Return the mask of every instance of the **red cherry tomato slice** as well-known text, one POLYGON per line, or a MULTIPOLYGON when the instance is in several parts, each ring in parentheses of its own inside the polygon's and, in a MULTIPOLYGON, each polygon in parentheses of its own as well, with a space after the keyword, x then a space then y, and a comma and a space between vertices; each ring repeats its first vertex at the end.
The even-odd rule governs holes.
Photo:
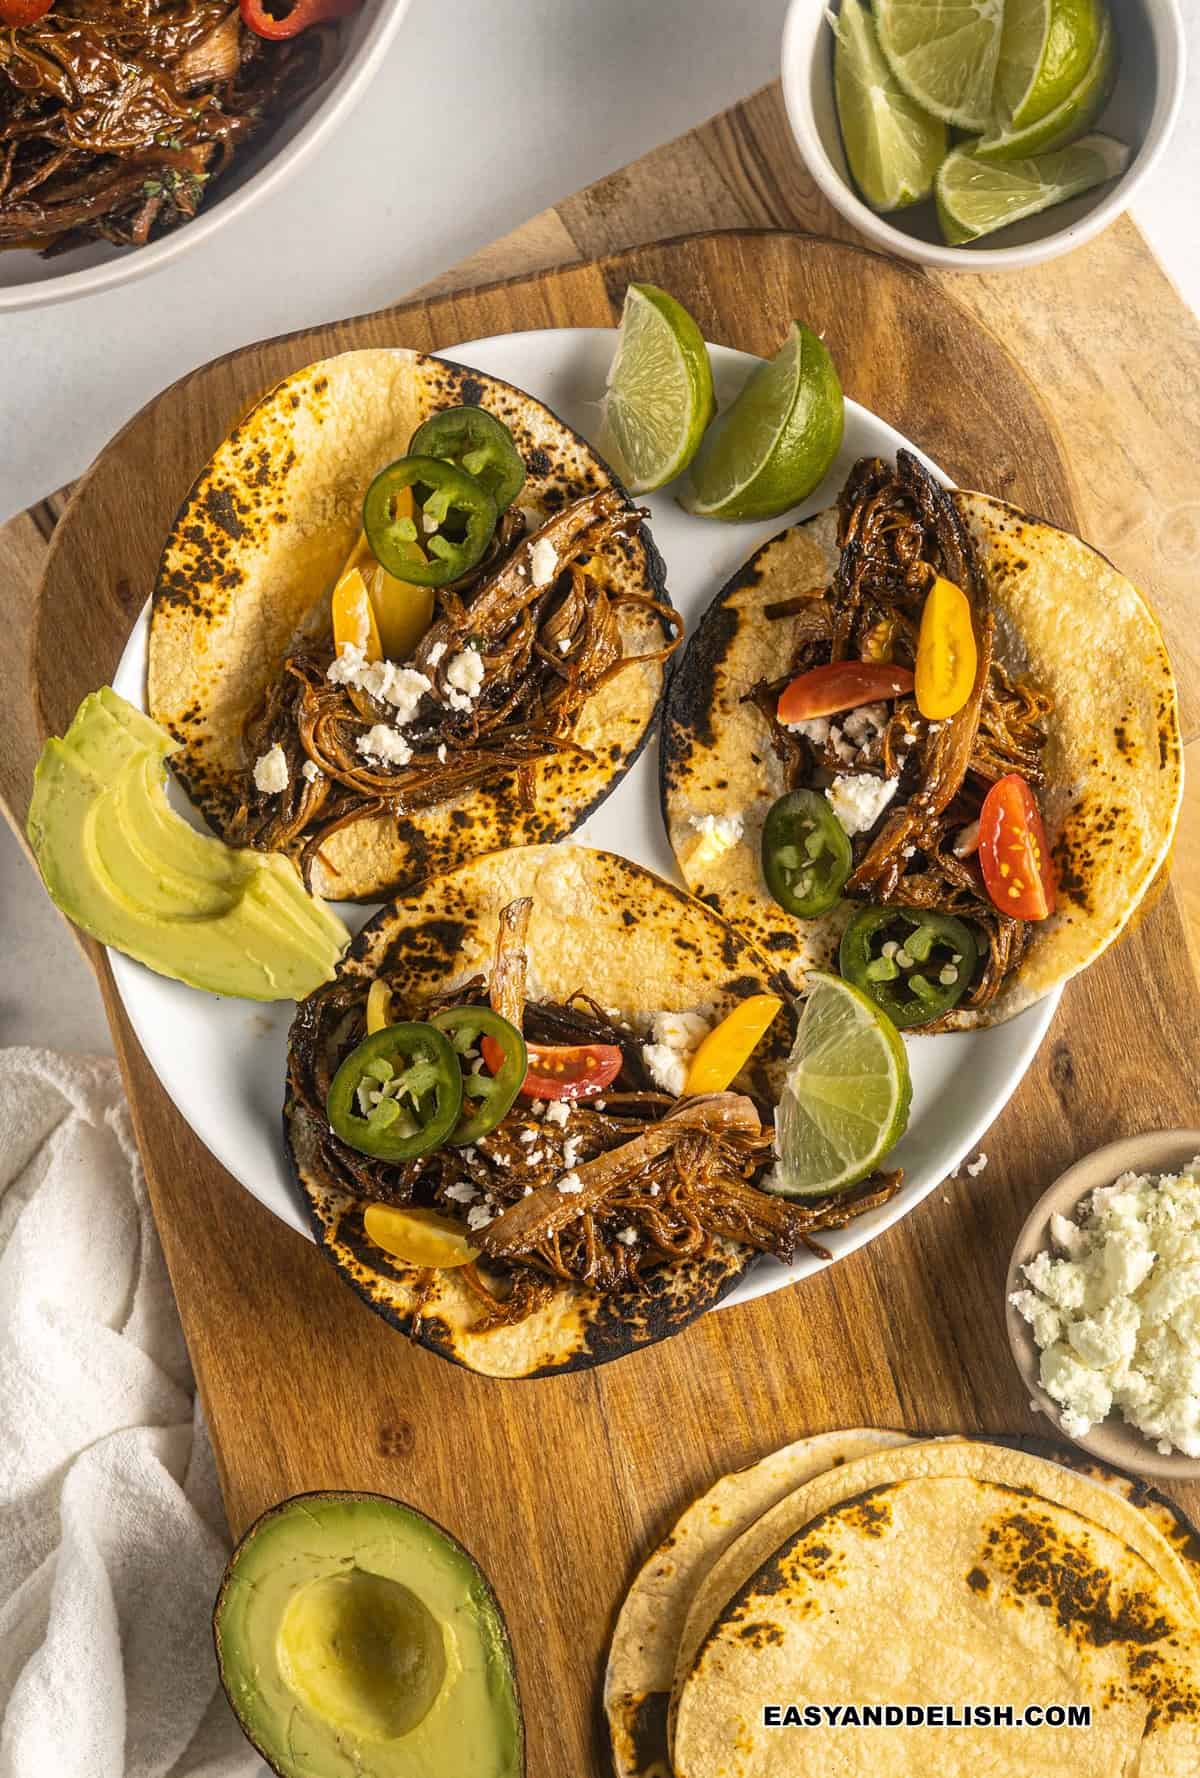
POLYGON ((1027 781, 1018 774, 1009 774, 995 783, 986 796, 979 818, 979 859, 988 895, 1000 911, 1031 922, 1045 919, 1056 910, 1056 892, 1053 864, 1039 806, 1027 781))
POLYGON ((12 26, 28 25, 42 18, 51 8, 54 0, 0 0, 0 23, 12 26))
MULTIPOLYGON (((520 1092, 521 1097, 531 1100, 576 1100, 593 1097, 602 1092, 620 1073, 623 1058, 619 1046, 600 1043, 576 1046, 569 1046, 528 1043, 528 1070, 520 1092)), ((493 1038, 483 1037, 480 1048, 489 1069, 496 1073, 503 1059, 499 1046, 493 1038)))
MULTIPOLYGON (((312 25, 344 18, 358 9, 363 0, 291 0, 290 6, 283 0, 269 0, 240 0, 240 10, 243 23, 258 36, 270 40, 284 40, 297 35, 312 25)), ((1 6, 11 0, 0 0, 1 6)))
POLYGON ((894 698, 913 691, 915 682, 912 670, 897 665, 846 660, 813 669, 797 677, 781 693, 777 707, 777 718, 781 723, 792 724, 849 710, 866 703, 894 698))

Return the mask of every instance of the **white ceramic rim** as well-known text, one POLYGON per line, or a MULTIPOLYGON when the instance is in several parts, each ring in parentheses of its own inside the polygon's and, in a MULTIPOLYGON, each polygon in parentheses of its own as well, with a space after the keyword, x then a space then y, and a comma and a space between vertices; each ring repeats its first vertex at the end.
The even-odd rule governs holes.
POLYGON ((378 71, 407 14, 411 0, 382 0, 358 48, 328 77, 320 103, 306 126, 276 153, 243 186, 170 233, 144 247, 132 249, 109 262, 48 279, 0 289, 0 315, 51 306, 81 297, 98 294, 142 277, 174 261, 204 241, 236 216, 242 215, 287 181, 334 131, 378 71))
POLYGON ((813 56, 827 53, 825 9, 811 0, 791 0, 783 31, 781 80, 788 120, 804 163, 821 191, 838 213, 876 246, 919 263, 956 271, 1010 269, 1034 266, 1073 250, 1099 234, 1127 209, 1135 191, 1156 164, 1174 128, 1182 104, 1186 71, 1186 40, 1178 0, 1148 0, 1147 12, 1159 75, 1159 89, 1146 135, 1128 168, 1106 198, 1079 221, 1040 240, 1006 248, 954 247, 920 240, 893 226, 864 203, 832 164, 816 128, 810 94, 813 56), (818 20, 815 39, 812 34, 814 17, 818 20))

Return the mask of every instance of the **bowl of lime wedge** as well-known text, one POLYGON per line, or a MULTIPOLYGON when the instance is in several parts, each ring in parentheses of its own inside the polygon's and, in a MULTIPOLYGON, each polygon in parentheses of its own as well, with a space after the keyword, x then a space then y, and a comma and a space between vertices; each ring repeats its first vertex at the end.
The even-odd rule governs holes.
POLYGON ((1123 212, 1165 147, 1182 103, 1185 61, 1184 31, 1177 0, 869 0, 836 0, 836 9, 792 0, 784 32, 782 82, 789 121, 804 161, 826 199, 865 237, 885 250, 937 267, 980 270, 1029 266, 1065 253, 1097 234, 1123 212))

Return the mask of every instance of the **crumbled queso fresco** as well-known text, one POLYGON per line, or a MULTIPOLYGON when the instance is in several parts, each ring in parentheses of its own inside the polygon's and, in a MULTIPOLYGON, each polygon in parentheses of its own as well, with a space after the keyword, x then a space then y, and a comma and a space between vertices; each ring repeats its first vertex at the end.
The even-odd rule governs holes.
POLYGON ((690 861, 691 865, 695 866, 712 862, 738 843, 744 833, 744 817, 739 813, 719 816, 710 813, 689 818, 689 823, 699 836, 699 841, 690 861))
POLYGON ((1111 1186, 1096 1189, 1084 1202, 1077 1222, 1057 1215, 1051 1220, 1052 1247, 1022 1268, 1029 1288, 1012 1293, 1011 1302, 1030 1325, 1041 1354, 1041 1385, 1062 1406, 1061 1423, 1070 1436, 1082 1436, 1115 1407, 1165 1455, 1176 1449, 1190 1457, 1200 1456, 1200 1159, 1176 1176, 1124 1174, 1111 1186))
POLYGON ((535 589, 549 584, 555 577, 558 571, 558 557, 553 543, 547 537, 538 539, 533 545, 530 556, 531 578, 535 589))
POLYGON ((655 1012, 651 1026, 651 1041, 642 1045, 643 1058, 652 1078, 660 1089, 677 1097, 684 1092, 690 1058, 710 1029, 709 1022, 699 1014, 684 1012, 655 1012))
POLYGON ((479 694, 484 676, 484 663, 481 653, 474 649, 465 649, 451 657, 444 670, 447 701, 454 710, 467 710, 479 694))
POLYGON ((869 774, 837 775, 825 792, 834 814, 849 837, 866 831, 873 826, 898 789, 898 779, 883 780, 869 774))
POLYGON ((432 689, 432 683, 426 675, 413 668, 382 660, 367 662, 364 651, 347 642, 342 644, 338 656, 326 670, 326 678, 330 683, 351 685, 394 707, 394 721, 397 727, 403 727, 414 718, 423 695, 432 689))
POLYGON ((406 765, 412 758, 412 749, 398 728, 380 722, 355 740, 356 750, 367 759, 392 765, 406 765))
POLYGON ((289 781, 289 771, 286 757, 280 744, 276 743, 256 760, 253 770, 254 784, 261 794, 278 794, 287 788, 289 781))
POLYGON ((853 709, 835 722, 831 717, 815 717, 784 725, 791 732, 801 735, 817 748, 830 748, 836 757, 845 764, 853 764, 861 754, 887 727, 889 716, 888 705, 881 703, 870 703, 853 709))

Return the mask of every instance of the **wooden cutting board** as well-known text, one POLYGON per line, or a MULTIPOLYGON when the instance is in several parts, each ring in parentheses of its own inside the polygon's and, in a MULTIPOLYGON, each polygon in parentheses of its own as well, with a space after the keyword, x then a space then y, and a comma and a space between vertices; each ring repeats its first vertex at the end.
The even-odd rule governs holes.
MULTIPOLYGON (((1039 1430, 1006 1351, 1002 1299, 1006 1258, 1030 1202, 1070 1159, 1122 1132, 1197 1121, 1200 1069, 1194 1038, 1197 979, 1176 894, 1169 889, 1133 935, 1070 989, 1038 1060, 987 1141, 987 1171, 947 1185, 867 1249, 798 1288, 711 1315, 678 1339, 595 1372, 526 1384, 480 1380, 410 1346, 358 1303, 312 1247, 278 1223, 218 1167, 175 1112, 149 1070, 95 955, 234 1529, 289 1492, 320 1487, 374 1488, 412 1500, 462 1537, 491 1574, 512 1627, 528 1721, 530 1778, 603 1771, 606 1761, 598 1702, 604 1647, 625 1582, 676 1512, 717 1475, 809 1431, 860 1424, 974 1432, 1039 1430)), ((956 476, 1080 529, 1153 592, 1179 669, 1190 736, 1200 704, 1196 633, 1190 621, 1191 557, 1200 528, 1200 437, 1185 392, 1200 385, 1200 331, 1127 222, 1063 263, 1014 278, 931 278, 847 244, 746 229, 831 226, 790 144, 775 88, 533 222, 450 279, 457 291, 246 350, 185 378, 135 418, 84 477, 62 519, 55 501, 0 532, 13 624, 30 633, 30 683, 1 663, 0 789, 14 819, 24 816, 32 758, 43 733, 64 727, 81 693, 108 677, 150 585, 159 541, 193 473, 242 407, 282 373, 325 352, 384 341, 431 348, 506 329, 611 323, 630 277, 660 281, 692 309, 709 338, 757 352, 773 350, 793 314, 825 332, 850 393, 914 438, 956 476), (683 226, 741 230, 618 251, 683 226), (484 280, 582 258, 585 262, 496 284, 484 280)), ((1176 1492, 1200 1518, 1200 1486, 1176 1492)))

